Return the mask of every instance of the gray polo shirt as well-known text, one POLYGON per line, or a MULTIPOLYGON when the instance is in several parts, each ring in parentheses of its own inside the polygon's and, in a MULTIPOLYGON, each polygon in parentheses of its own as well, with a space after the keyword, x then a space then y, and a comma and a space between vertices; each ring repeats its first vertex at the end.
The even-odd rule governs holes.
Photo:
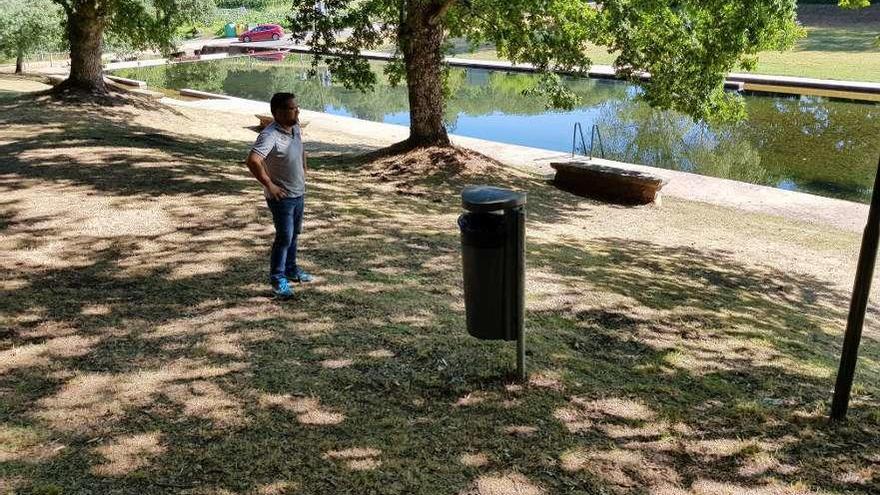
MULTIPOLYGON (((295 124, 290 135, 274 122, 263 128, 251 150, 264 158, 264 166, 271 181, 283 189, 289 197, 298 197, 303 195, 305 191, 305 178, 302 155, 303 149, 300 126, 295 124)), ((268 199, 268 192, 264 191, 268 199)))

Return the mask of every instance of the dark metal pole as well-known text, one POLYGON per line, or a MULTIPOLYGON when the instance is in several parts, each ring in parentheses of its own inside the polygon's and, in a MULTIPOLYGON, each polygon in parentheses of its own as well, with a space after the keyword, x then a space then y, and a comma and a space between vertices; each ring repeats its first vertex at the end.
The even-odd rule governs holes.
POLYGON ((525 330, 524 326, 525 302, 525 206, 520 206, 506 212, 508 217, 512 247, 510 254, 511 260, 515 267, 516 278, 511 285, 512 292, 510 299, 513 306, 512 310, 513 326, 517 339, 517 379, 524 383, 526 379, 525 350, 525 330))
POLYGON ((844 342, 831 410, 831 419, 836 420, 843 420, 847 412, 858 353, 875 265, 880 237, 880 161, 878 161, 878 170, 875 180, 867 223, 862 240, 844 342))

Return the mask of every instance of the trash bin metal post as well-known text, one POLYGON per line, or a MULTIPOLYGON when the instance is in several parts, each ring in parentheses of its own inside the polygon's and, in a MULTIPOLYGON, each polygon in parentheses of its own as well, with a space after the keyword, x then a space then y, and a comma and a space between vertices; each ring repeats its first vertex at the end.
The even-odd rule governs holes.
POLYGON ((462 254, 467 332, 480 339, 517 341, 517 380, 524 381, 526 377, 525 366, 524 298, 525 280, 525 213, 526 194, 490 186, 468 186, 462 192, 462 205, 468 212, 459 217, 462 239, 462 254))
POLYGON ((508 314, 512 317, 510 328, 514 332, 517 342, 517 378, 524 382, 526 378, 525 365, 524 297, 525 291, 525 211, 523 205, 507 210, 510 232, 516 233, 508 237, 511 243, 510 249, 510 262, 515 265, 509 273, 514 273, 516 278, 510 285, 512 292, 509 298, 513 306, 508 314))

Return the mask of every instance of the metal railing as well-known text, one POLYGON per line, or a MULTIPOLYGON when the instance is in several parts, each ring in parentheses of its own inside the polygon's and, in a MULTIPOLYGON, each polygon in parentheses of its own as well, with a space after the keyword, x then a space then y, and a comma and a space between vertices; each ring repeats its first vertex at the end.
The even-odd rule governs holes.
POLYGON ((572 158, 576 155, 577 149, 577 138, 580 137, 580 145, 584 156, 588 156, 591 160, 593 157, 594 147, 598 138, 598 146, 601 158, 605 158, 604 145, 599 127, 595 124, 592 125, 589 152, 587 150, 586 144, 581 124, 578 122, 574 124, 572 140, 572 158))

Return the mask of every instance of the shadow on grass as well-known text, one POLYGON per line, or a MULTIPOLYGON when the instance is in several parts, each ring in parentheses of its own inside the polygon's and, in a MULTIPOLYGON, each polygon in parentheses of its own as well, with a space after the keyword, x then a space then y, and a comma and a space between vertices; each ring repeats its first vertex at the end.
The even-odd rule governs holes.
MULTIPOLYGON (((12 175, 48 182, 88 186, 102 192, 118 196, 184 194, 203 195, 241 192, 251 184, 246 180, 230 180, 227 175, 233 165, 242 170, 241 162, 248 151, 247 145, 220 139, 201 139, 181 134, 172 135, 133 124, 134 115, 127 107, 117 108, 57 101, 45 95, 0 98, 0 125, 14 132, 14 126, 39 124, 45 126, 42 133, 16 137, 14 141, 0 146, 3 175, 12 175)), ((128 98, 141 110, 177 115, 173 109, 139 98, 128 98)))
POLYGON ((796 44, 796 51, 844 52, 875 52, 880 51, 880 47, 877 43, 877 37, 880 32, 875 28, 855 28, 835 28, 828 27, 810 29, 807 36, 796 44))
MULTIPOLYGON (((651 493, 680 488, 685 493, 799 493, 800 487, 869 492, 880 446, 873 384, 856 396, 852 424, 832 427, 822 421, 837 344, 832 332, 842 319, 847 297, 821 280, 744 262, 723 251, 615 238, 529 242, 528 260, 533 276, 528 316, 531 380, 526 386, 506 381, 514 354, 510 344, 473 341, 464 330, 458 238, 454 220, 460 210, 458 192, 468 178, 435 176, 424 180, 441 201, 397 193, 371 181, 351 155, 333 156, 343 149, 314 141, 301 260, 319 278, 286 303, 269 298, 264 280, 271 227, 255 185, 231 159, 247 147, 98 121, 99 134, 69 114, 44 132, 5 136, 0 155, 4 188, 53 186, 60 196, 87 201, 89 191, 141 208, 138 229, 118 228, 110 222, 65 224, 76 208, 42 211, 19 195, 3 202, 2 233, 12 255, 0 294, 4 333, 0 333, 0 481, 20 492, 269 493, 651 493), (134 145, 111 154, 114 171, 50 157, 32 160, 26 152, 56 147, 58 135, 73 136, 65 146, 92 151, 97 141, 123 142, 131 131, 134 145), (172 158, 163 173, 140 175, 145 154, 172 158)), ((494 170, 477 180, 530 191, 530 224, 539 227, 613 211, 554 190, 529 177, 512 178, 494 170)), ((867 336, 861 377, 876 382, 877 344, 867 336)))
POLYGON ((859 9, 853 9, 841 8, 836 5, 826 5, 806 4, 800 3, 798 7, 798 19, 802 25, 808 28, 818 28, 829 27, 851 29, 866 29, 875 28, 880 20, 880 6, 874 5, 859 9))

